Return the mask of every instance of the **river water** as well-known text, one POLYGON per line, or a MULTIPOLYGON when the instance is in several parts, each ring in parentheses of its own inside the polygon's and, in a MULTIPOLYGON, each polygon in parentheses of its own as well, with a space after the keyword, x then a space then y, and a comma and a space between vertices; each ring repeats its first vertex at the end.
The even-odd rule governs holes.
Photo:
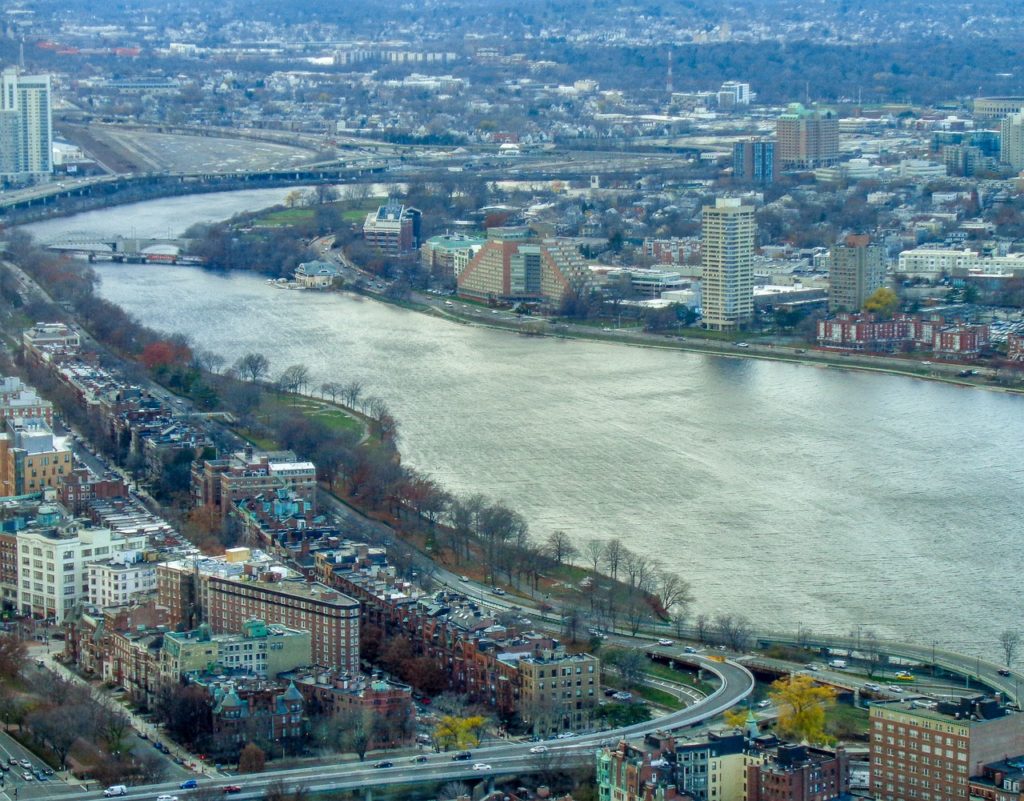
MULTIPOLYGON (((846 634, 856 627, 997 659, 999 631, 1020 625, 1021 601, 1024 399, 907 378, 861 374, 832 369, 594 343, 528 338, 449 322, 349 296, 275 290, 251 274, 220 275, 174 266, 98 265, 101 293, 156 329, 188 333, 196 343, 233 360, 249 350, 267 353, 275 372, 297 362, 310 366, 316 382, 359 378, 368 392, 386 399, 400 423, 403 458, 457 493, 482 492, 523 512, 538 538, 561 528, 577 539, 618 537, 693 581, 699 611, 741 613, 771 628, 846 634)), ((39 236, 78 229, 178 235, 191 222, 274 202, 260 192, 156 201, 29 227, 39 236)))

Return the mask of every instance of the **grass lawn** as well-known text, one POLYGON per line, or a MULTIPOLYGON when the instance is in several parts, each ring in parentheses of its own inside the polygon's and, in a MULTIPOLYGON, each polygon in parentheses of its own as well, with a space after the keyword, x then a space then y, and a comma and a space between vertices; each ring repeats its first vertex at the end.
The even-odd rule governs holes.
POLYGON ((298 207, 271 212, 255 220, 253 224, 257 226, 272 227, 283 227, 311 221, 314 215, 314 209, 310 207, 298 207))
MULTIPOLYGON (((657 706, 672 710, 681 710, 685 706, 678 698, 667 692, 654 687, 641 686, 627 688, 630 692, 657 706)), ((623 689, 624 685, 620 677, 613 675, 604 675, 602 679, 602 686, 623 689)))
POLYGON ((376 198, 370 198, 351 207, 342 212, 342 216, 345 221, 352 222, 358 222, 363 221, 368 213, 376 211, 378 207, 386 202, 387 197, 380 197, 376 198))

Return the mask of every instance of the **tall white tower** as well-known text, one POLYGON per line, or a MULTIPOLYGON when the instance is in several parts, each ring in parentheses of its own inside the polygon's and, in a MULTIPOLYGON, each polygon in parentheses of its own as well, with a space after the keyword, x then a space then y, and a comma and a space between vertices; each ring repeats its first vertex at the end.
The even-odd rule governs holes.
POLYGON ((51 87, 49 75, 21 75, 16 67, 0 71, 0 180, 21 180, 52 173, 52 132, 51 87))
POLYGON ((735 330, 749 323, 753 315, 753 262, 756 226, 754 207, 741 205, 739 198, 718 198, 715 206, 704 206, 702 214, 702 307, 703 321, 707 329, 724 331, 735 330))

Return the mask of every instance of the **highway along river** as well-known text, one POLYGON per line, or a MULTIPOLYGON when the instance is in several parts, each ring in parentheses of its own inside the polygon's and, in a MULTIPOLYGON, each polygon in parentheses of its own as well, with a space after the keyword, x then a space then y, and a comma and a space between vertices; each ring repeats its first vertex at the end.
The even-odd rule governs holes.
MULTIPOLYGON (((537 538, 561 528, 577 539, 618 537, 684 575, 694 583, 698 611, 739 613, 772 628, 846 634, 857 628, 997 659, 999 632, 1019 625, 1024 609, 1019 578, 1024 570, 1024 533, 1022 529, 1024 398, 909 379, 796 365, 551 339, 537 339, 457 324, 346 295, 276 291, 255 274, 218 275, 182 266, 98 265, 102 294, 158 330, 188 333, 196 343, 232 361, 248 350, 267 353, 275 372, 297 362, 311 367, 315 386, 326 380, 361 379, 368 393, 385 398, 400 422, 403 458, 458 493, 482 492, 523 512, 537 538)), ((279 200, 284 190, 161 200, 30 226, 38 236, 78 230, 151 235, 179 234, 191 222, 279 200)))

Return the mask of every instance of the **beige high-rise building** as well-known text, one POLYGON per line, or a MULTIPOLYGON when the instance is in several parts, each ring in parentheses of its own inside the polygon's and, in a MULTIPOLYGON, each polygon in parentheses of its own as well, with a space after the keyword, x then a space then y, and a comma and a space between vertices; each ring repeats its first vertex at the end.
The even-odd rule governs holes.
POLYGON ((753 206, 743 206, 738 198, 718 198, 715 206, 704 206, 702 216, 702 305, 704 326, 710 330, 734 330, 749 324, 753 315, 753 261, 756 226, 753 206))
POLYGON ((1024 111, 1009 115, 1001 121, 1000 160, 1018 170, 1024 169, 1024 111))
POLYGON ((0 180, 19 181, 52 173, 52 124, 50 75, 23 75, 15 68, 8 68, 0 72, 0 180))
POLYGON ((805 108, 801 103, 789 104, 786 112, 779 117, 776 124, 776 147, 775 158, 781 170, 809 170, 834 165, 839 159, 839 127, 837 114, 830 109, 805 108))
POLYGON ((883 286, 886 272, 886 264, 884 247, 877 245, 871 245, 869 236, 848 236, 844 244, 833 246, 830 255, 830 274, 829 310, 833 312, 843 311, 854 312, 862 309, 866 300, 874 291, 883 286))

